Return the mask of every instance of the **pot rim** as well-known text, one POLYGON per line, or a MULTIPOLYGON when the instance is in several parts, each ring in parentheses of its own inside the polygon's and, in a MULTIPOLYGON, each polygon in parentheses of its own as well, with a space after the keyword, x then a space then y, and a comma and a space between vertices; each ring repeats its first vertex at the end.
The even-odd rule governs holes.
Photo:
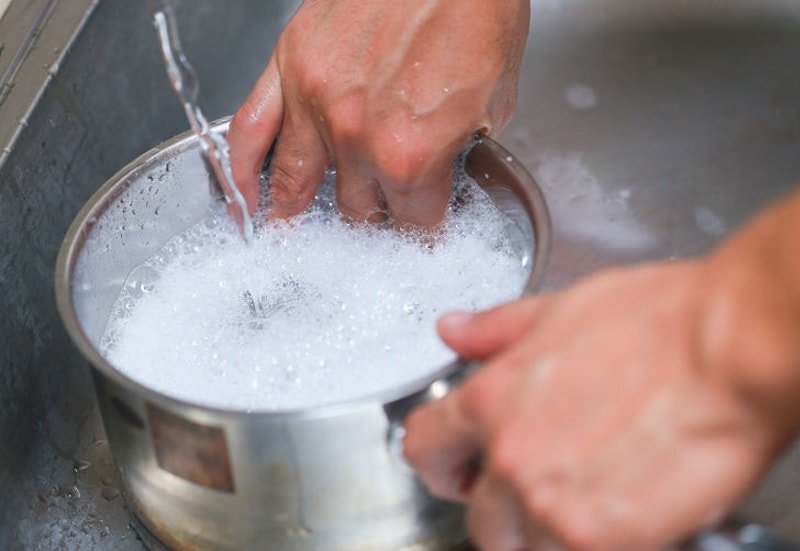
MULTIPOLYGON (((185 131, 148 150, 120 169, 93 194, 80 210, 67 230, 58 254, 55 272, 55 290, 57 309, 71 339, 95 370, 132 393, 160 406, 203 414, 210 414, 237 417, 245 416, 263 418, 305 418, 336 415, 342 412, 369 406, 383 406, 402 401, 424 392, 435 382, 452 377, 464 369, 466 364, 458 358, 425 376, 395 387, 354 399, 302 408, 245 410, 208 406, 168 395, 142 384, 116 368, 100 353, 83 330, 74 307, 71 284, 72 274, 83 246, 89 235, 90 220, 97 220, 111 202, 127 189, 125 183, 134 180, 137 173, 150 168, 153 161, 163 154, 188 149, 197 144, 197 139, 192 131, 185 131)), ((551 245, 551 221, 543 192, 533 177, 513 155, 490 137, 481 137, 477 143, 484 143, 497 155, 504 159, 516 176, 524 185, 520 186, 531 203, 526 205, 533 229, 534 249, 531 273, 520 297, 533 292, 541 285, 551 245)), ((226 131, 232 117, 228 116, 215 121, 210 125, 214 130, 226 131)))

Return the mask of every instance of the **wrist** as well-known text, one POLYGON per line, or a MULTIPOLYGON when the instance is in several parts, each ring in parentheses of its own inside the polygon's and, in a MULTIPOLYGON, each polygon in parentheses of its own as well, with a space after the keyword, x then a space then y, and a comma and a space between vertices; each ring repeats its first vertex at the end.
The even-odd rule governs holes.
POLYGON ((725 243, 704 261, 708 287, 702 323, 702 350, 711 371, 733 391, 738 399, 785 439, 794 436, 800 428, 800 274, 795 275, 796 259, 783 244, 781 234, 785 229, 774 211, 760 217, 725 243))

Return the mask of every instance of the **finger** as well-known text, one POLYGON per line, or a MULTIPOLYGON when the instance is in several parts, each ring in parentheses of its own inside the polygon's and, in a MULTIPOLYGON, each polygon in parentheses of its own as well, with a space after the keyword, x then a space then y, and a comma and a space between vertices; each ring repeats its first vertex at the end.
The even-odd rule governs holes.
POLYGON ((337 163, 337 208, 342 215, 354 222, 361 222, 380 223, 387 219, 386 209, 378 182, 367 173, 359 169, 355 164, 343 160, 337 163))
POLYGON ((461 312, 446 314, 439 319, 437 326, 439 334, 446 344, 462 357, 472 359, 484 359, 499 352, 518 340, 524 334, 540 319, 548 300, 543 297, 529 297, 505 304, 490 310, 476 314, 461 312))
POLYGON ((268 181, 269 191, 268 214, 269 219, 286 219, 302 212, 308 207, 323 179, 328 160, 327 149, 316 128, 302 117, 298 119, 288 112, 270 166, 270 173, 268 181))
POLYGON ((256 83, 250 94, 233 118, 227 136, 230 147, 231 166, 234 178, 247 203, 249 211, 252 215, 258 206, 261 169, 265 158, 281 126, 284 107, 280 75, 274 56, 256 83))
POLYGON ((495 478, 489 472, 479 478, 471 495, 468 504, 468 511, 466 521, 471 540, 479 549, 490 551, 520 551, 527 548, 525 534, 523 517, 518 501, 509 487, 495 478))
POLYGON ((465 417, 459 409, 453 394, 440 400, 414 410, 406 420, 406 435, 404 439, 404 453, 430 491, 441 498, 457 501, 465 501, 476 475, 476 461, 481 449, 481 438, 476 425, 465 417))
POLYGON ((507 402, 499 398, 508 395, 515 379, 511 371, 494 369, 490 363, 473 375, 456 390, 441 399, 414 410, 406 421, 405 454, 429 489, 438 496, 456 501, 464 501, 468 498, 478 475, 489 432, 507 402))
POLYGON ((446 169, 440 170, 413 185, 406 184, 398 185, 390 179, 381 178, 381 189, 386 200, 387 206, 395 228, 403 230, 428 229, 436 228, 444 219, 451 194, 452 166, 448 161, 446 169))

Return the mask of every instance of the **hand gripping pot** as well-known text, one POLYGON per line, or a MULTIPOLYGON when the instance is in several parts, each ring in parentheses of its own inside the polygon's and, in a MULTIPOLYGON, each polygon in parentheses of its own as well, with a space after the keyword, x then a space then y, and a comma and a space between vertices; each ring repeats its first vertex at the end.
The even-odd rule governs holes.
MULTIPOLYGON (((209 179, 197 139, 185 133, 153 149, 121 170, 99 189, 78 214, 66 236, 57 261, 56 292, 59 310, 72 339, 91 363, 98 400, 111 449, 122 478, 126 498, 148 541, 174 549, 373 550, 452 549, 465 540, 460 507, 431 498, 402 459, 401 440, 404 417, 415 405, 440 397, 465 374, 466 366, 457 361, 414 383, 356 401, 296 411, 244 412, 215 409, 175 399, 142 386, 113 367, 99 352, 99 343, 112 306, 130 270, 157 252, 169 238, 201 220, 216 197, 197 184, 209 179)), ((496 142, 484 137, 466 154, 466 168, 505 214, 520 255, 531 263, 531 274, 524 291, 533 292, 542 277, 550 241, 549 217, 541 191, 527 171, 496 142)), ((228 121, 223 119, 215 127, 226 131, 228 121)))

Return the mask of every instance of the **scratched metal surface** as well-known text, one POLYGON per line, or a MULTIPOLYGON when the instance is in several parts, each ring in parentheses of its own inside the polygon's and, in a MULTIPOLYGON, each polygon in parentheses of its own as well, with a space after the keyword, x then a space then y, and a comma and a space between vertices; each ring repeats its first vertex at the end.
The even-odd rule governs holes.
MULTIPOLYGON (((526 54, 517 117, 500 139, 539 177, 552 208, 556 238, 547 286, 558 289, 593 271, 615 264, 702 254, 765 204, 789 190, 800 178, 800 6, 795 0, 697 0, 679 3, 651 0, 534 0, 532 37, 526 54)), ((57 52, 58 65, 38 68, 53 75, 23 127, 17 121, 25 114, 0 103, 0 126, 11 125, 17 138, 0 165, 0 414, 0 549, 142 549, 117 488, 114 470, 95 408, 89 372, 67 340, 56 314, 52 290, 53 263, 61 238, 77 210, 100 184, 126 162, 186 126, 166 82, 142 2, 101 0, 67 52, 57 52)), ((210 117, 232 113, 254 80, 295 3, 194 0, 180 4, 179 13, 185 45, 200 73, 210 117), (213 46, 201 41, 213 35, 213 46)), ((800 449, 796 449, 779 464, 746 509, 749 513, 800 538, 800 449)), ((76 17, 48 20, 45 25, 65 24, 76 17)))

